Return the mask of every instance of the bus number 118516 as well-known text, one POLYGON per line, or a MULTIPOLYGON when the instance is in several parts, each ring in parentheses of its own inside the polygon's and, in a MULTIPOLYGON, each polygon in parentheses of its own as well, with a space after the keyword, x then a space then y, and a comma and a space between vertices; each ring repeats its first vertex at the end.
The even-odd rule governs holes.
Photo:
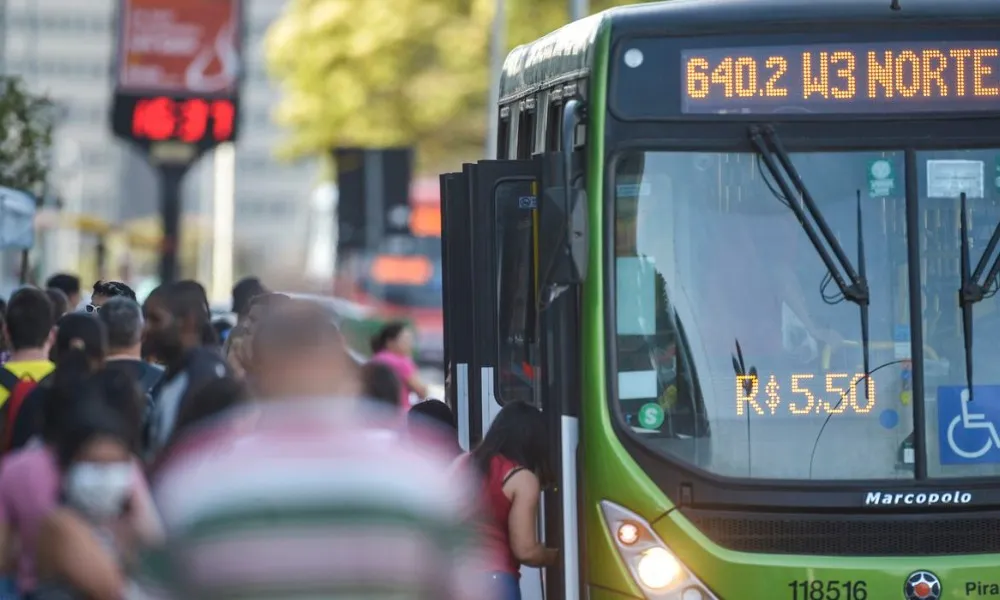
POLYGON ((793 600, 868 600, 867 583, 864 581, 814 580, 794 580, 788 583, 791 592, 789 597, 793 600))

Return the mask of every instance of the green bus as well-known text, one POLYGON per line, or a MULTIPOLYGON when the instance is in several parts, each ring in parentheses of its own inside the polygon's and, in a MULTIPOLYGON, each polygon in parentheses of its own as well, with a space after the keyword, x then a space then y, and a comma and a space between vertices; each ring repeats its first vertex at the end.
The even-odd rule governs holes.
POLYGON ((500 82, 497 156, 442 176, 446 362, 465 447, 476 444, 503 402, 524 400, 538 405, 551 421, 553 484, 544 491, 542 518, 546 541, 563 549, 563 564, 543 577, 545 598, 715 600, 926 600, 1000 597, 1000 305, 997 300, 1000 243, 1000 3, 987 0, 675 0, 614 9, 574 23, 510 53, 500 82))

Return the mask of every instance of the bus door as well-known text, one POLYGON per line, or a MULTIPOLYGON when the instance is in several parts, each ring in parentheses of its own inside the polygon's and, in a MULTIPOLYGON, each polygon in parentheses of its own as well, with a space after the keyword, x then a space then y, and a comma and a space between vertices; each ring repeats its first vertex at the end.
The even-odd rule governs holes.
MULTIPOLYGON (((471 447, 480 440, 505 401, 521 400, 540 406, 538 323, 535 309, 538 277, 537 261, 538 209, 541 162, 536 160, 481 161, 474 165, 465 165, 462 172, 441 175, 443 238, 445 353, 453 388, 451 394, 462 431, 467 431, 471 447)), ((522 570, 522 598, 529 599, 543 598, 543 581, 538 569, 522 570)), ((542 518, 549 519, 547 509, 542 518)))
POLYGON ((534 209, 539 178, 537 161, 485 161, 464 165, 462 173, 442 174, 442 264, 444 271, 444 305, 445 353, 452 384, 451 399, 462 429, 468 432, 468 443, 473 446, 479 441, 504 401, 515 398, 535 403, 530 379, 534 374, 526 354, 527 341, 535 338, 534 324, 527 319, 528 305, 533 299, 532 244, 531 216, 534 209), (510 210, 522 210, 527 217, 528 229, 517 223, 518 230, 505 239, 498 237, 499 223, 506 219, 510 210), (508 253, 516 248, 520 253, 513 259, 508 253), (517 347, 511 350, 507 339, 515 340, 517 347), (511 278, 517 279, 515 285, 504 285, 511 278))
POLYGON ((472 255, 473 250, 472 213, 470 181, 473 165, 465 165, 463 172, 443 174, 440 179, 441 195, 443 291, 443 314, 444 360, 446 376, 450 381, 447 391, 447 401, 455 412, 461 447, 467 451, 481 438, 481 427, 472 425, 481 422, 477 389, 478 375, 475 354, 476 325, 470 285, 474 273, 472 255))

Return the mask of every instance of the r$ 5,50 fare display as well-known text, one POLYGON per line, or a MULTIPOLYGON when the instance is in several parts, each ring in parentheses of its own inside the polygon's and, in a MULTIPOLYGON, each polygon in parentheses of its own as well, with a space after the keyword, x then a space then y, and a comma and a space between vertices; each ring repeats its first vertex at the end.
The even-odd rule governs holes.
POLYGON ((762 416, 790 415, 845 414, 867 415, 874 409, 876 402, 876 386, 873 378, 863 374, 829 373, 822 377, 812 374, 791 374, 787 387, 783 387, 775 375, 769 375, 763 385, 757 375, 740 375, 736 377, 735 388, 736 414, 741 417, 749 412, 762 416), (822 387, 821 397, 817 397, 816 387, 822 387))

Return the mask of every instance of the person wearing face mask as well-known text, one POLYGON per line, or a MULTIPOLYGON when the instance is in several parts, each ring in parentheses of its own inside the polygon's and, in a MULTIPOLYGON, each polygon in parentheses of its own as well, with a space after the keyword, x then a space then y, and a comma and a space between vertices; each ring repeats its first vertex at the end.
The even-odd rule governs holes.
POLYGON ((71 600, 76 598, 94 600, 120 600, 126 588, 126 570, 129 558, 129 540, 115 525, 135 509, 133 493, 136 477, 140 476, 132 462, 132 450, 135 446, 138 432, 106 404, 88 399, 77 407, 76 416, 57 447, 57 460, 62 475, 60 483, 61 505, 46 517, 38 539, 37 558, 38 585, 27 600, 71 600))
MULTIPOLYGON (((0 468, 0 554, 5 555, 17 550, 16 578, 18 591, 28 599, 37 587, 36 557, 45 518, 60 505, 60 492, 63 487, 59 456, 60 448, 64 447, 69 433, 88 421, 78 419, 78 407, 96 402, 112 412, 128 431, 137 433, 141 416, 137 400, 141 396, 133 381, 117 370, 102 370, 92 376, 83 366, 78 369, 56 369, 54 391, 45 397, 42 406, 42 428, 39 443, 30 445, 8 456, 0 468)), ((132 510, 115 524, 122 537, 138 544, 151 545, 160 539, 161 531, 158 517, 138 461, 133 457, 132 510)), ((86 358, 82 355, 76 363, 84 363, 86 358)), ((84 352, 73 347, 70 352, 84 352)))

